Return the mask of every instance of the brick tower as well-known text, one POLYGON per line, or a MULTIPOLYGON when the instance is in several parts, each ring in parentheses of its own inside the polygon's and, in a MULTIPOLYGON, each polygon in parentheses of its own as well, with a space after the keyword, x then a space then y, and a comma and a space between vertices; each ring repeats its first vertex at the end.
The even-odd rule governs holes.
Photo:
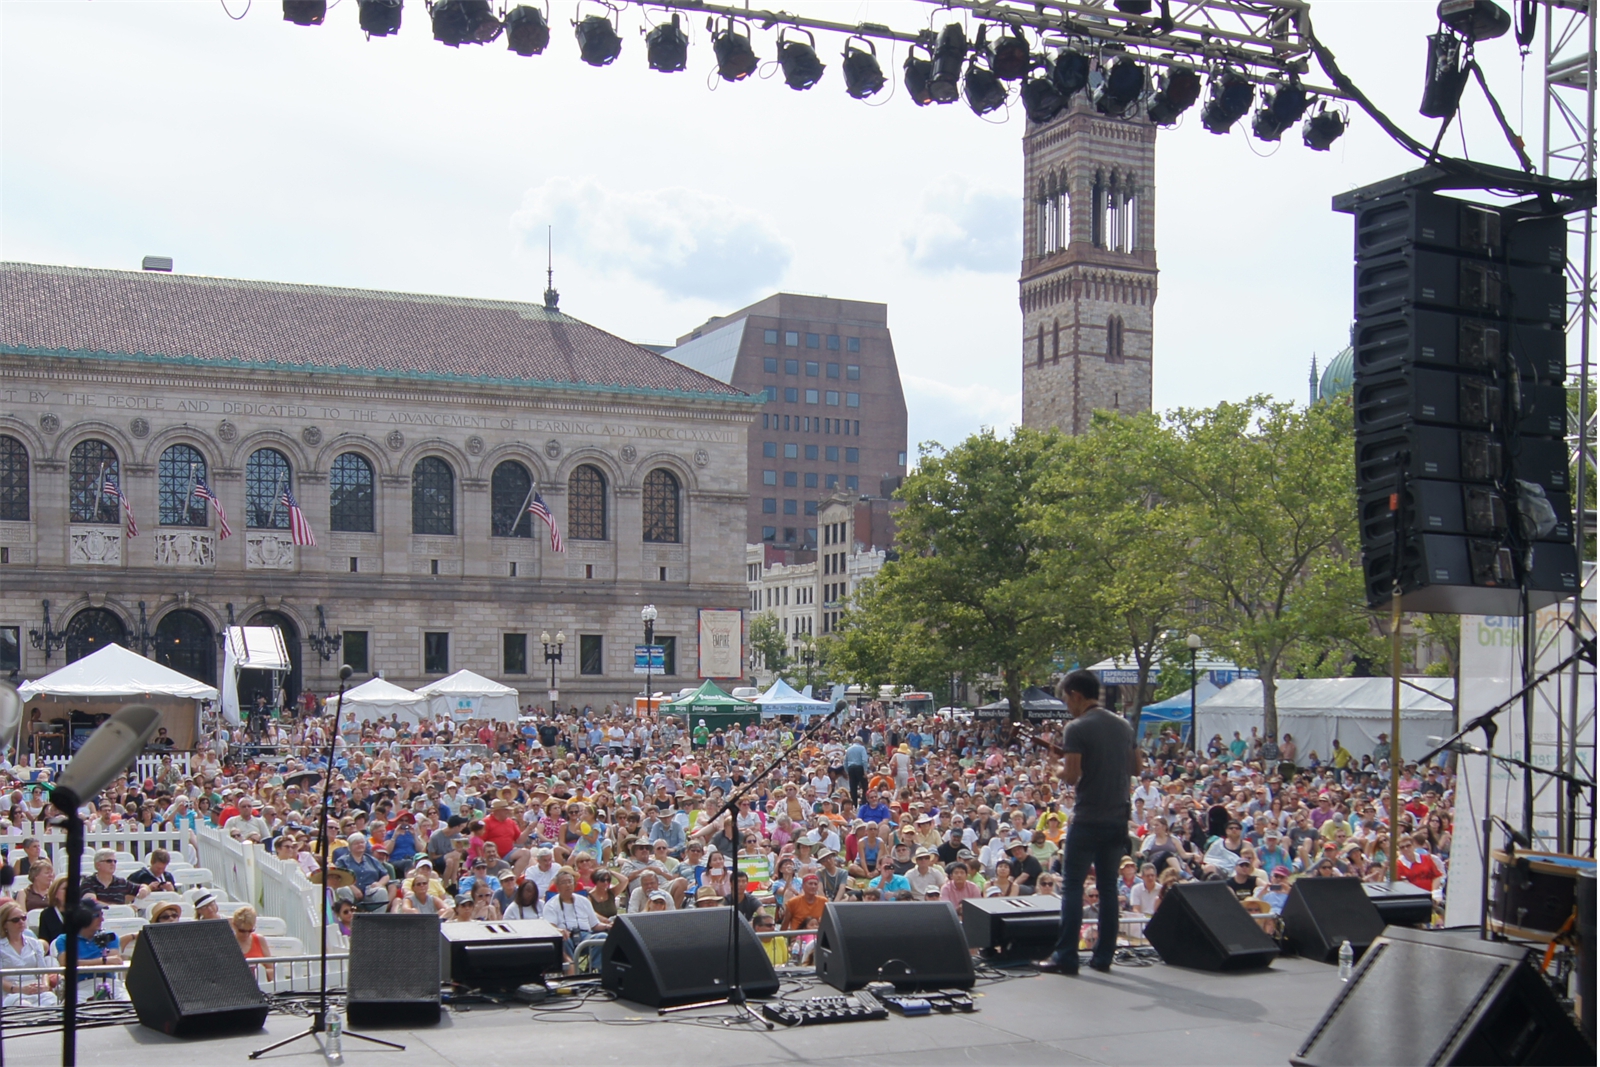
POLYGON ((1080 94, 1069 109, 1047 124, 1029 125, 1024 138, 1025 199, 1024 248, 1019 297, 1024 318, 1023 373, 1023 424, 1034 428, 1056 427, 1073 434, 1086 430, 1093 410, 1136 412, 1151 408, 1153 306, 1157 291, 1154 197, 1154 143, 1157 128, 1144 119, 1124 120, 1101 115, 1080 94))

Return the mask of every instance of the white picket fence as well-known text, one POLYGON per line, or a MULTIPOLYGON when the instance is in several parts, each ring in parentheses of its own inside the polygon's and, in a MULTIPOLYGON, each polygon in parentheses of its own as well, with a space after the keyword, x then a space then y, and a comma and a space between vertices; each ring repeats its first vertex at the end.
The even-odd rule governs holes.
MULTIPOLYGON (((85 874, 92 870, 90 861, 95 850, 106 847, 143 861, 158 847, 174 855, 181 855, 194 863, 195 851, 190 842, 190 830, 121 830, 101 832, 85 829, 85 874)), ((65 830, 39 822, 24 822, 13 828, 12 834, 0 837, 0 841, 17 851, 23 838, 35 837, 40 840, 44 853, 59 875, 66 872, 65 830)))
POLYGON ((277 859, 259 845, 242 842, 218 830, 201 826, 194 833, 197 866, 212 870, 214 883, 224 889, 230 898, 251 903, 261 915, 281 917, 285 922, 288 935, 299 938, 302 944, 311 947, 317 946, 322 912, 321 888, 311 883, 297 863, 277 859))
MULTIPOLYGON (((19 766, 18 770, 24 773, 30 768, 44 773, 51 780, 70 762, 71 756, 29 756, 25 765, 19 766)), ((162 755, 152 754, 144 754, 137 757, 135 764, 140 780, 154 778, 160 769, 162 755)), ((173 765, 186 776, 190 773, 191 761, 189 752, 173 752, 171 756, 173 765)))

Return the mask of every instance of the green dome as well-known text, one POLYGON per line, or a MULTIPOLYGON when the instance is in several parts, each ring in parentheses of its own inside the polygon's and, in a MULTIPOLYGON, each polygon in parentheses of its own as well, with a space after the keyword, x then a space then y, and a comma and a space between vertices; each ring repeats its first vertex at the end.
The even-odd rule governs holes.
POLYGON ((1347 346, 1329 362, 1320 379, 1318 390, 1319 398, 1326 398, 1350 392, 1353 387, 1353 348, 1347 346))

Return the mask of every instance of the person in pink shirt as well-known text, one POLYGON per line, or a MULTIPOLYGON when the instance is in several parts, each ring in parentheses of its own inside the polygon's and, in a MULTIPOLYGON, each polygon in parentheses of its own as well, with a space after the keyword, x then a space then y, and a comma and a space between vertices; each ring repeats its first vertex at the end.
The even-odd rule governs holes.
POLYGON ((983 895, 979 887, 969 880, 969 871, 964 863, 957 861, 948 865, 946 869, 948 880, 939 890, 939 898, 959 908, 962 900, 979 898, 983 895))

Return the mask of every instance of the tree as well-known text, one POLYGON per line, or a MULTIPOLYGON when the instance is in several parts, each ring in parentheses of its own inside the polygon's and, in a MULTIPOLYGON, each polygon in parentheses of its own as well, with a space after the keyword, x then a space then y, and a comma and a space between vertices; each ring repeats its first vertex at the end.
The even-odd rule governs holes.
POLYGON ((749 626, 748 639, 751 649, 763 667, 774 675, 778 675, 788 669, 789 663, 786 635, 782 631, 778 618, 770 612, 762 612, 752 618, 749 626))

